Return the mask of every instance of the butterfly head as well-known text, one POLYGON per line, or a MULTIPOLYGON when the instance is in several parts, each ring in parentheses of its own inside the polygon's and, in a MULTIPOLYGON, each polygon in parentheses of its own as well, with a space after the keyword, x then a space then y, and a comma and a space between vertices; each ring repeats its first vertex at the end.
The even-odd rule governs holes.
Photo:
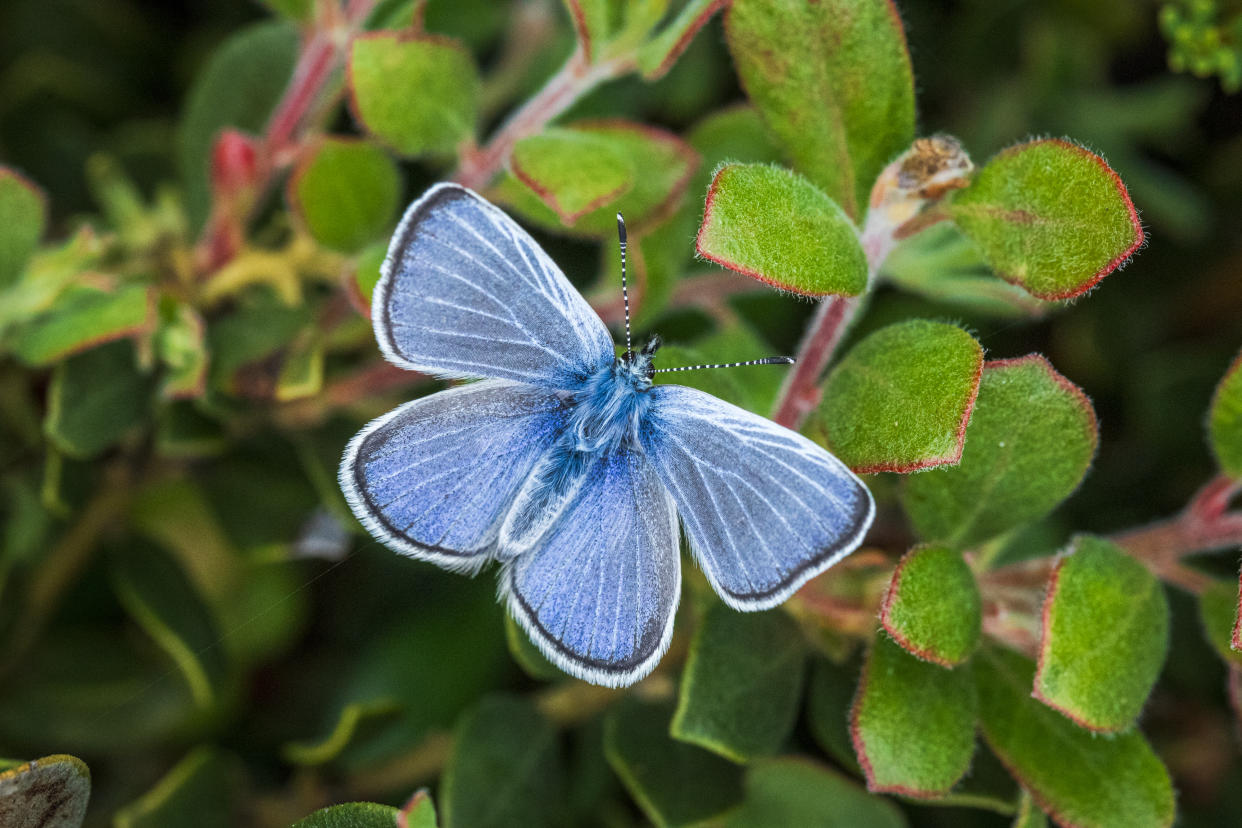
POLYGON ((663 343, 659 335, 655 335, 637 352, 628 349, 618 361, 618 366, 637 390, 645 390, 651 387, 655 370, 653 362, 655 353, 663 343))

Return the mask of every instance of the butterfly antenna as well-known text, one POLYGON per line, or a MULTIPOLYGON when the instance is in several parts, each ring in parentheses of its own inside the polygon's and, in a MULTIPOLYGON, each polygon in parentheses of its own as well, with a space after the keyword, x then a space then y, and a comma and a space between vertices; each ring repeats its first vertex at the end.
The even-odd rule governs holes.
POLYGON ((629 307, 626 274, 626 258, 627 236, 624 220, 622 215, 618 212, 617 219, 621 260, 621 274, 625 320, 626 342, 626 359, 632 359, 630 311, 629 307))
POLYGON ((792 365, 795 361, 792 357, 769 357, 756 360, 730 363, 710 364, 704 364, 689 366, 670 368, 655 369, 653 373, 668 372, 675 372, 702 369, 727 368, 758 365, 792 365))

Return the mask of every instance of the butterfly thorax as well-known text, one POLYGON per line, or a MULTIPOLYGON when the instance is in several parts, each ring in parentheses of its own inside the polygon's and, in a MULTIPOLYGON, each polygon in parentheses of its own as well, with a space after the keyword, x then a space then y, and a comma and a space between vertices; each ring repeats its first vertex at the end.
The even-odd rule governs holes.
POLYGON ((648 391, 652 388, 652 358, 660 343, 657 336, 638 352, 628 352, 586 379, 582 387, 572 395, 569 433, 577 451, 588 453, 610 452, 625 445, 637 445, 639 431, 651 401, 648 391))

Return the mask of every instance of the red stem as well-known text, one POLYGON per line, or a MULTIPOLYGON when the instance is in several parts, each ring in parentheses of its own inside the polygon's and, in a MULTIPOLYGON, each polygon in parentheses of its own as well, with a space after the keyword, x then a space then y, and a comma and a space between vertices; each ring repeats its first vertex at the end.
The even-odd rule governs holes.
POLYGON ((794 368, 787 374, 779 394, 773 417, 774 422, 796 430, 819 402, 818 380, 831 358, 857 308, 856 298, 833 296, 821 302, 798 350, 794 368))

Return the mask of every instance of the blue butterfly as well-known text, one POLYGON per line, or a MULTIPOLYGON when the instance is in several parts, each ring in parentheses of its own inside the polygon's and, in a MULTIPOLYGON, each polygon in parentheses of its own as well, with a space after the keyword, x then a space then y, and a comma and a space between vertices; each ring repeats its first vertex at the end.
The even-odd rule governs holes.
POLYGON ((875 516, 868 489, 837 459, 801 435, 695 389, 652 382, 658 338, 619 357, 603 322, 534 240, 503 212, 466 188, 442 182, 409 207, 392 240, 373 298, 371 319, 382 354, 397 366, 445 378, 478 379, 407 403, 367 425, 347 446, 339 481, 353 511, 372 535, 398 553, 470 574, 491 560, 500 563, 500 598, 544 654, 562 670, 587 681, 613 687, 629 685, 651 672, 669 646, 681 585, 678 516, 696 560, 721 598, 736 610, 770 609, 858 546, 875 516))

